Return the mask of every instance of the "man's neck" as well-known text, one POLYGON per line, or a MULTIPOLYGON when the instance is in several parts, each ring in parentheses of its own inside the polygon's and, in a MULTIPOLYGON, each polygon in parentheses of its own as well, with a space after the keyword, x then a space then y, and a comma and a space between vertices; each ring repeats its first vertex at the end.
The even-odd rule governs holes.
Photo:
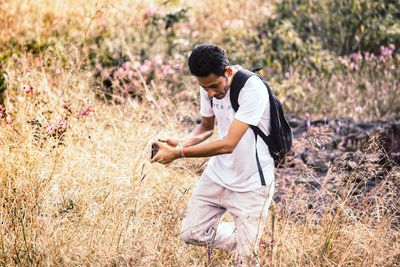
POLYGON ((229 85, 229 89, 231 86, 231 82, 232 84, 233 79, 237 72, 241 69, 244 69, 239 65, 233 65, 231 66, 232 70, 232 77, 230 78, 229 85))

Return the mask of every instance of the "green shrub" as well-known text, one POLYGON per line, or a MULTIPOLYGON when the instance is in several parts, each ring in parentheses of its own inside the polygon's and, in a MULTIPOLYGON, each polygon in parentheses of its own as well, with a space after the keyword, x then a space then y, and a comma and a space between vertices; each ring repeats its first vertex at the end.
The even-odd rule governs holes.
POLYGON ((277 3, 276 10, 276 15, 265 21, 260 27, 260 38, 259 42, 265 54, 264 63, 268 65, 275 60, 279 61, 285 71, 292 65, 301 65, 303 70, 307 68, 331 71, 333 67, 332 63, 329 63, 330 59, 337 55, 347 55, 357 51, 364 52, 379 53, 381 45, 395 44, 396 48, 400 46, 400 1, 342 0, 323 0, 319 1, 293 0, 282 0, 277 3))

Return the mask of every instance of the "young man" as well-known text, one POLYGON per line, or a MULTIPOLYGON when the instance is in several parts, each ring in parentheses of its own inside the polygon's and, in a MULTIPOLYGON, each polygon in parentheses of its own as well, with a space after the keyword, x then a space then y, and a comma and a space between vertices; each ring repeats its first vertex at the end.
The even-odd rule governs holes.
POLYGON ((229 92, 232 81, 239 69, 230 65, 225 51, 220 47, 213 45, 200 45, 195 48, 190 55, 188 64, 191 72, 199 82, 200 88, 200 113, 202 117, 201 123, 187 136, 178 141, 174 139, 158 140, 159 151, 151 161, 167 164, 180 157, 211 157, 207 167, 199 180, 190 200, 186 216, 182 225, 181 238, 187 243, 235 251, 237 265, 243 265, 258 264, 257 251, 259 241, 263 232, 264 225, 274 189, 274 163, 267 146, 261 138, 256 139, 250 125, 258 126, 268 136, 270 125, 270 112, 268 91, 260 78, 253 76, 248 79, 238 97, 239 107, 236 114, 231 106, 229 92), (218 140, 207 143, 202 143, 211 136, 216 119, 218 130, 218 140), (264 177, 266 186, 262 186, 256 160, 256 146, 264 177), (234 222, 220 222, 226 210, 232 214, 234 222))

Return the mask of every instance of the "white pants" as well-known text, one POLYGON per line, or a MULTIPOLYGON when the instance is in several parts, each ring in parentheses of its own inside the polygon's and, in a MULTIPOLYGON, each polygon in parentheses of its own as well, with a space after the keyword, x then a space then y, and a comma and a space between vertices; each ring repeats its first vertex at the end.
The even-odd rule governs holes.
POLYGON ((207 246, 209 249, 216 248, 227 250, 235 250, 236 258, 236 264, 247 266, 252 262, 256 263, 257 259, 253 257, 257 255, 258 246, 267 216, 268 209, 274 192, 274 181, 270 184, 256 190, 245 192, 235 192, 228 189, 213 182, 207 175, 203 174, 196 187, 190 200, 186 216, 182 224, 181 237, 183 241, 190 244, 207 246), (226 210, 233 215, 234 222, 220 222, 226 210))

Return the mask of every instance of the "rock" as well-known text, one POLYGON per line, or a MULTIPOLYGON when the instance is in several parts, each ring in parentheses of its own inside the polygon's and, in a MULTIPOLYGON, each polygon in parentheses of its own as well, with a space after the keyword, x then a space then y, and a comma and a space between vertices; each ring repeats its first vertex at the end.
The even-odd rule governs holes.
MULTIPOLYGON (((294 127, 293 131, 295 140, 294 152, 291 158, 283 168, 276 169, 277 175, 277 193, 274 199, 284 208, 296 210, 297 209, 287 205, 295 205, 299 209, 312 207, 316 222, 320 216, 319 212, 327 205, 334 207, 338 202, 338 198, 345 197, 347 207, 354 209, 354 212, 376 212, 376 198, 388 205, 378 207, 379 213, 386 214, 393 214, 393 210, 400 205, 398 195, 400 188, 400 131, 400 118, 387 121, 356 122, 350 119, 340 119, 328 122, 321 120, 308 122, 306 119, 302 120, 297 117, 289 119, 290 126, 294 127), (328 127, 333 135, 328 143, 323 142, 321 146, 312 140, 319 138, 311 135, 325 131, 316 131, 314 127, 328 127), (291 196, 296 198, 295 202, 287 201, 291 196), (312 148, 307 146, 314 144, 312 148), (390 192, 396 192, 395 196, 390 192)), ((377 222, 382 215, 377 214, 377 222)))
POLYGON ((349 170, 355 170, 357 167, 358 166, 356 162, 352 161, 350 161, 347 163, 349 167, 349 170))
MULTIPOLYGON (((306 118, 302 119, 298 117, 289 117, 289 123, 293 130, 293 134, 294 138, 297 138, 308 131, 307 125, 309 124, 314 127, 320 127, 328 125, 334 134, 334 135, 329 144, 325 144, 324 148, 329 150, 330 149, 339 150, 343 152, 348 151, 355 151, 364 143, 370 141, 372 136, 380 135, 381 144, 390 158, 396 163, 400 162, 396 153, 400 153, 400 117, 387 122, 383 121, 357 122, 348 118, 329 121, 325 120, 317 120, 308 122, 306 118)), ((326 170, 326 168, 314 160, 315 156, 311 155, 309 151, 304 151, 299 153, 299 157, 306 163, 315 166, 319 166, 321 170, 326 170)), ((332 157, 325 157, 328 161, 332 161, 332 157)), ((317 153, 321 153, 320 149, 317 153)))

